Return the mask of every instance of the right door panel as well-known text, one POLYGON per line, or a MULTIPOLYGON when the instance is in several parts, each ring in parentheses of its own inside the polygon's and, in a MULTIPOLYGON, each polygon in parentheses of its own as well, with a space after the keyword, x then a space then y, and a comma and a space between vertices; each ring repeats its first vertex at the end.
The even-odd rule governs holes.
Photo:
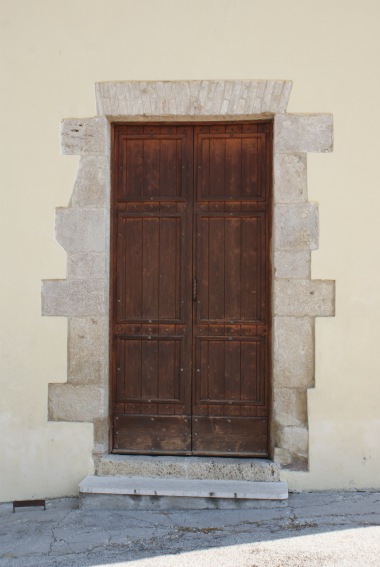
POLYGON ((270 262, 272 125, 268 123, 226 125, 228 124, 196 126, 194 130, 195 164, 194 307, 194 364, 192 426, 192 450, 196 454, 268 456, 270 312, 270 262))

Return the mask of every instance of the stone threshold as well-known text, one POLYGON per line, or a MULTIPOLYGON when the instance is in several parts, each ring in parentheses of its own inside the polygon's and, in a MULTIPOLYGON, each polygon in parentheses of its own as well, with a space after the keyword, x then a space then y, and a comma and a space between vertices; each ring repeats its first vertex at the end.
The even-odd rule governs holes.
POLYGON ((88 476, 79 484, 80 502, 81 507, 111 507, 141 509, 162 509, 237 508, 255 507, 258 501, 286 501, 288 497, 288 487, 286 482, 259 482, 228 480, 161 478, 153 478, 118 476, 88 476))
POLYGON ((280 479, 280 465, 268 459, 242 458, 168 456, 122 455, 109 454, 99 459, 96 464, 95 474, 100 477, 111 476, 140 477, 162 479, 174 479, 225 481, 243 481, 256 482, 277 483, 280 479))

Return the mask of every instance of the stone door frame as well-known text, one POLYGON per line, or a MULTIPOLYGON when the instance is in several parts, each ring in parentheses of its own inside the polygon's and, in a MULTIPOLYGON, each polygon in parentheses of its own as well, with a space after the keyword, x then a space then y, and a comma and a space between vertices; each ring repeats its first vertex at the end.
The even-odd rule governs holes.
POLYGON ((153 81, 149 82, 108 82, 96 84, 97 117, 62 120, 62 154, 80 156, 79 168, 69 206, 56 209, 56 237, 67 253, 67 276, 65 280, 44 280, 42 290, 42 315, 68 317, 68 368, 67 383, 49 383, 49 421, 92 422, 94 426, 94 459, 108 453, 108 435, 109 254, 110 181, 110 126, 112 122, 236 121, 274 118, 273 220, 272 261, 273 268, 272 307, 273 320, 272 417, 271 433, 273 458, 289 469, 308 470, 308 452, 307 389, 314 387, 314 324, 316 316, 334 316, 335 286, 333 281, 310 279, 311 251, 318 248, 318 205, 307 200, 307 152, 332 152, 332 114, 287 114, 286 110, 292 86, 291 81, 153 81))

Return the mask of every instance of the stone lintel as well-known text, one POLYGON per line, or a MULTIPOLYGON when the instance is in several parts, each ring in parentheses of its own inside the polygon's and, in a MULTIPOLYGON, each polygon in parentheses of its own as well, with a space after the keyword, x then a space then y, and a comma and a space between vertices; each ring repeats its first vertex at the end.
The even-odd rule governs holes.
POLYGON ((94 385, 75 385, 67 383, 59 384, 51 383, 48 387, 49 401, 48 412, 50 421, 63 421, 90 422, 97 418, 106 417, 107 407, 104 388, 98 387, 94 385))
POLYGON ((281 316, 297 317, 310 316, 333 316, 335 313, 335 282, 327 280, 315 280, 279 279, 274 281, 274 315, 281 316))
POLYGON ((73 119, 63 119, 61 125, 61 150, 63 155, 92 155, 105 156, 109 155, 108 130, 109 125, 107 119, 100 117, 95 118, 73 119))
POLYGON ((275 153, 296 153, 319 152, 330 152, 333 148, 333 121, 332 114, 278 114, 275 118, 275 128, 274 145, 275 153))
POLYGON ((141 117, 148 116, 151 120, 157 117, 190 117, 194 118, 209 117, 246 116, 282 112, 286 111, 292 85, 292 81, 264 81, 254 80, 238 81, 221 80, 217 81, 148 81, 102 82, 96 84, 96 94, 98 115, 112 117, 141 117))
POLYGON ((86 251, 101 252, 105 252, 105 243, 107 242, 106 233, 106 211, 104 208, 86 209, 68 208, 56 208, 56 221, 55 228, 57 242, 68 252, 81 252, 86 251))
POLYGON ((314 203, 309 203, 305 204, 279 204, 274 206, 274 222, 275 244, 276 250, 314 250, 318 248, 318 206, 314 203))
POLYGON ((104 280, 43 280, 42 287, 42 315, 47 316, 82 317, 88 317, 101 315, 105 315, 108 305, 106 288, 104 280))

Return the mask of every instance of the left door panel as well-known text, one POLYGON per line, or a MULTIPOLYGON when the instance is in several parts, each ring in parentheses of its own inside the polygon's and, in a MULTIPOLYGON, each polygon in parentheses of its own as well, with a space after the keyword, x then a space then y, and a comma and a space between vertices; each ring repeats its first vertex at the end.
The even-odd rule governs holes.
POLYGON ((185 454, 191 451, 191 308, 192 224, 193 128, 184 126, 117 125, 113 126, 112 170, 111 259, 111 309, 112 378, 111 409, 113 417, 113 450, 118 453, 185 454))

